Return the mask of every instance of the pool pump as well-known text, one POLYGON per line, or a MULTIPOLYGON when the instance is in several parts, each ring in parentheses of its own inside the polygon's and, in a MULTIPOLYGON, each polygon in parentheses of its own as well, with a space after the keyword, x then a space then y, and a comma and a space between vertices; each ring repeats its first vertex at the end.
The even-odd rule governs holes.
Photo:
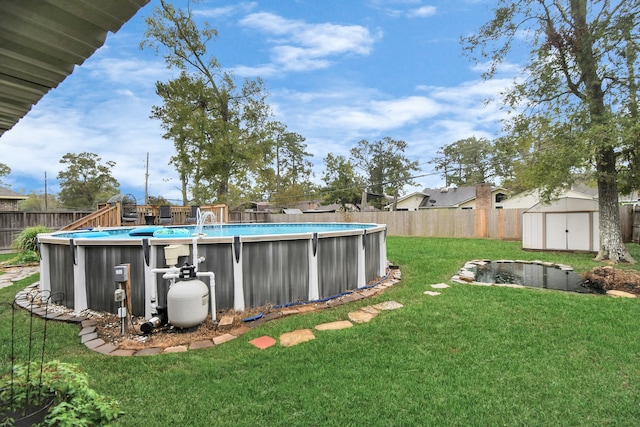
POLYGON ((155 329, 165 325, 168 323, 168 318, 166 308, 162 307, 157 307, 157 314, 149 319, 139 327, 144 334, 151 334, 153 331, 155 329))

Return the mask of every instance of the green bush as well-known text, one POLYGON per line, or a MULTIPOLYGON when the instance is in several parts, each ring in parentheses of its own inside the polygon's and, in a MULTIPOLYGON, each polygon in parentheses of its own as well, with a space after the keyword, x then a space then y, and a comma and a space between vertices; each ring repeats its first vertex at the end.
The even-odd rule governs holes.
POLYGON ((49 233, 54 231, 42 225, 37 226, 29 227, 25 229, 16 237, 12 243, 12 248, 22 251, 26 251, 37 252, 37 235, 40 233, 49 233))
POLYGON ((19 251, 18 255, 10 260, 10 264, 24 264, 35 263, 39 261, 39 256, 37 250, 37 235, 41 233, 49 233, 54 231, 46 227, 40 225, 26 228, 16 237, 12 243, 12 248, 19 251))
POLYGON ((99 394, 89 387, 88 377, 77 365, 55 361, 49 361, 40 367, 39 363, 20 364, 13 367, 13 378, 10 374, 0 380, 0 400, 3 404, 0 410, 0 426, 11 425, 15 420, 6 411, 24 406, 28 403, 33 406, 53 397, 53 402, 43 424, 50 426, 67 426, 71 427, 86 426, 99 426, 107 424, 123 413, 118 408, 117 402, 99 394))

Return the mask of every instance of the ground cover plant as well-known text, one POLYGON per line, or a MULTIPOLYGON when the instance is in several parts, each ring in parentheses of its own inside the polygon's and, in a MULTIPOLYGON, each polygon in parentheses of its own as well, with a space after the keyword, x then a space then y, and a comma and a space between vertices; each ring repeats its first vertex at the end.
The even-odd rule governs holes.
MULTIPOLYGON (((156 425, 339 425, 635 425, 640 422, 640 347, 637 332, 640 328, 640 300, 532 289, 515 289, 454 284, 435 298, 424 294, 431 284, 445 282, 470 259, 535 259, 571 265, 583 273, 597 266, 591 255, 521 251, 520 243, 483 240, 388 237, 388 258, 401 267, 402 281, 379 296, 334 308, 270 321, 221 346, 175 354, 143 357, 107 357, 84 348, 77 336, 78 326, 50 321, 46 357, 80 365, 88 373, 93 390, 118 400, 124 415, 113 422, 113 426, 156 425), (247 342, 265 334, 277 339, 281 333, 347 318, 349 310, 393 299, 405 305, 400 309, 382 313, 370 322, 339 331, 313 331, 317 339, 289 348, 276 346, 260 351, 247 342)), ((0 340, 8 342, 7 309, 0 307, 0 340)), ((0 291, 0 301, 6 301, 29 282, 24 281, 0 291)), ((640 246, 631 243, 628 247, 635 259, 640 259, 640 246)), ((0 349, 0 366, 6 366, 8 349, 0 349)))

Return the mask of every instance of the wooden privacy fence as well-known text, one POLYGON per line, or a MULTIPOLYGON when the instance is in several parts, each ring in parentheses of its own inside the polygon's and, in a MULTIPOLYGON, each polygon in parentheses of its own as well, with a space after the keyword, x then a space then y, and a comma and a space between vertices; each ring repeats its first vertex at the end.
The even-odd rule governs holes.
POLYGON ((11 248, 11 243, 18 234, 26 228, 33 226, 44 226, 56 230, 63 228, 68 224, 76 221, 92 213, 91 211, 57 212, 21 212, 14 211, 10 212, 0 212, 0 250, 11 248))
MULTIPOLYGON (((342 213, 273 214, 266 214, 263 222, 356 222, 386 224, 389 235, 400 236, 475 238, 483 238, 505 240, 522 240, 522 215, 527 209, 495 209, 489 210, 477 209, 471 210, 449 209, 428 209, 417 211, 342 213)), ((620 206, 620 219, 622 235, 625 242, 631 242, 634 224, 633 211, 632 206, 620 206)), ((635 241, 640 242, 640 231, 635 241)), ((640 222, 640 215, 636 220, 640 222)), ((640 227, 637 223, 636 228, 640 227)))
POLYGON ((297 214, 268 214, 265 222, 356 222, 386 224, 389 235, 402 236, 475 238, 484 238, 506 240, 522 240, 522 229, 521 216, 525 209, 464 210, 456 209, 430 209, 418 211, 373 212, 349 213, 319 213, 297 214))
MULTIPOLYGON (((229 213, 225 209, 223 213, 223 222, 265 222, 269 223, 294 222, 353 222, 387 224, 388 235, 401 236, 475 238, 483 238, 505 240, 522 240, 522 214, 526 209, 502 209, 484 210, 432 209, 417 211, 338 213, 274 214, 255 212, 236 215, 229 213)), ((23 229, 30 226, 43 225, 53 229, 61 229, 72 223, 90 226, 101 215, 111 215, 104 212, 0 212, 0 250, 9 248, 14 237, 23 229)), ((640 242, 640 215, 634 214, 632 206, 621 206, 620 213, 622 234, 625 242, 640 242)), ((183 224, 189 207, 172 207, 173 224, 183 224)), ((144 224, 143 213, 151 207, 139 206, 140 224, 144 224)), ((221 205, 201 208, 218 212, 221 205)))

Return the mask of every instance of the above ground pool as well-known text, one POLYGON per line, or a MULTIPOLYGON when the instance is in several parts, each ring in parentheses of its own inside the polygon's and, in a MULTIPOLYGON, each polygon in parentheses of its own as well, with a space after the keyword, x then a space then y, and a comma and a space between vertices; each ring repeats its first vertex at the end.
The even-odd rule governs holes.
POLYGON ((131 315, 149 317, 157 306, 165 305, 170 282, 167 271, 174 264, 178 268, 187 263, 195 265, 199 276, 211 291, 211 306, 218 310, 242 309, 322 299, 362 287, 386 274, 386 226, 377 224, 337 223, 280 223, 275 224, 254 224, 159 227, 127 227, 43 234, 38 236, 41 258, 41 290, 63 293, 63 304, 77 312, 87 309, 117 313, 121 303, 116 300, 115 292, 121 280, 115 272, 119 266, 127 265, 130 287, 131 315), (173 254, 178 254, 176 261, 171 261, 173 254))

